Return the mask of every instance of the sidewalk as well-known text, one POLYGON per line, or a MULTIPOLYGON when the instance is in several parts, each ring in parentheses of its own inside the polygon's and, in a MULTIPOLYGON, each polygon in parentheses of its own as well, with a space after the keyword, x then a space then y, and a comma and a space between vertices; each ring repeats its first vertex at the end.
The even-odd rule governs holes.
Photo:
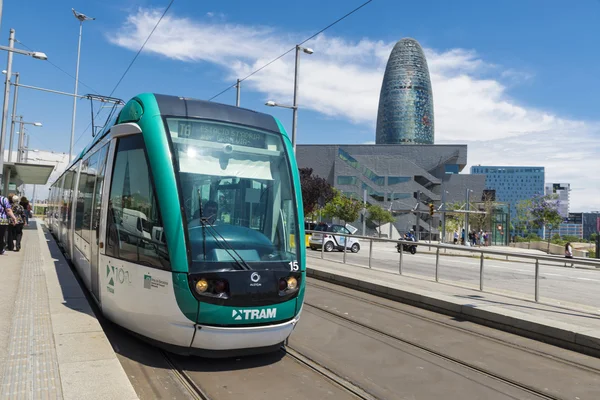
POLYGON ((3 282, 0 292, 0 399, 26 398, 63 399, 138 399, 135 392, 94 314, 74 275, 54 241, 46 238, 49 233, 45 233, 38 222, 32 220, 24 232, 21 252, 7 252, 0 257, 0 266, 3 282))
POLYGON ((480 291, 428 280, 393 274, 376 269, 376 264, 370 269, 317 258, 307 257, 307 276, 330 282, 416 306, 447 314, 565 348, 594 356, 600 357, 600 314, 564 308, 480 291))

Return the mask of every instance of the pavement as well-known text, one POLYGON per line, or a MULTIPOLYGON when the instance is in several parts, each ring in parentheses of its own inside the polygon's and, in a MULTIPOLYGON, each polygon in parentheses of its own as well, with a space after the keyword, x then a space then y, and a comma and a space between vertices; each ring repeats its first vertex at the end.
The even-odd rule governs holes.
MULTIPOLYGON (((600 313, 600 269, 592 268, 571 268, 569 263, 565 263, 566 259, 558 257, 556 262, 540 262, 539 293, 544 302, 563 307, 582 309, 594 313, 600 313)), ((493 256, 484 258, 484 290, 517 297, 529 300, 534 299, 535 283, 535 267, 534 260, 508 256, 493 256)), ((480 257, 478 253, 470 254, 458 248, 440 252, 439 273, 439 280, 475 289, 479 288, 480 257)), ((433 249, 429 253, 426 243, 420 243, 416 254, 403 253, 403 272, 409 275, 427 279, 434 279, 436 258, 433 249)), ((391 272, 397 273, 399 268, 399 255, 393 243, 374 242, 372 252, 372 266, 391 272)), ((350 252, 346 253, 346 262, 353 265, 368 267, 369 247, 368 242, 355 254, 350 252)), ((342 262, 344 256, 342 252, 323 253, 325 259, 342 262)), ((307 250, 307 255, 313 257, 321 257, 320 251, 307 250)), ((510 252, 511 248, 499 248, 487 247, 483 248, 510 252)), ((520 254, 532 254, 535 250, 520 249, 520 254)))
MULTIPOLYGON (((379 260, 372 260, 372 268, 352 264, 344 264, 339 261, 320 259, 319 253, 308 250, 307 269, 308 276, 361 291, 445 314, 530 338, 600 358, 600 312, 593 312, 591 308, 583 306, 566 307, 554 304, 540 303, 531 300, 459 286, 449 281, 438 283, 431 277, 423 277, 399 275, 397 260, 394 271, 387 267, 379 260)), ((403 262, 406 268, 413 262, 406 253, 403 262)), ((458 262, 469 261, 461 258, 458 262)), ((574 269, 566 268, 570 273, 574 269)), ((600 273, 596 271, 586 271, 592 273, 600 273)), ((330 256, 336 253, 326 253, 330 256)))
POLYGON ((21 252, 7 252, 0 256, 0 270, 2 274, 2 289, 0 293, 0 399, 104 399, 138 399, 136 393, 115 354, 69 265, 47 231, 43 230, 40 222, 33 219, 25 230, 21 252))

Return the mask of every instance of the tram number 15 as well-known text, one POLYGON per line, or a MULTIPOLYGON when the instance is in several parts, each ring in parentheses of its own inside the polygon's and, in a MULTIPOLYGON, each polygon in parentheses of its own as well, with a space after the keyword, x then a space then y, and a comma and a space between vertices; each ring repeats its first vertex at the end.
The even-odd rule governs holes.
POLYGON ((295 272, 299 270, 299 268, 298 261, 291 261, 289 262, 290 270, 293 272, 295 272))

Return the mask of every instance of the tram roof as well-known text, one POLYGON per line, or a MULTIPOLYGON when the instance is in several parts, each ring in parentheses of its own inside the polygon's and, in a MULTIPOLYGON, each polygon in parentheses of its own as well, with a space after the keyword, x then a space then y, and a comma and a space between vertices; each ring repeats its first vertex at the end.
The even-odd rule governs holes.
MULTIPOLYGON (((151 93, 144 93, 136 96, 129 101, 136 99, 143 104, 145 99, 149 96, 153 96, 159 108, 161 115, 215 120, 237 124, 245 125, 275 132, 280 132, 276 119, 272 116, 268 114, 258 112, 250 109, 214 102, 203 100, 170 95, 151 93)), ((78 155, 67 168, 67 169, 78 162, 91 148, 105 136, 113 125, 117 122, 122 111, 121 109, 105 126, 102 130, 78 155)))

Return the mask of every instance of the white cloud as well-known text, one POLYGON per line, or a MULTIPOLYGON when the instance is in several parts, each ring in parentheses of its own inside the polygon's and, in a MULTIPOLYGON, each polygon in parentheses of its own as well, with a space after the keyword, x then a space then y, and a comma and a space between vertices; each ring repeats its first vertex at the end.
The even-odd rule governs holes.
MULTIPOLYGON (((600 186, 595 174, 600 168, 600 150, 594 139, 600 131, 597 124, 569 119, 533 107, 522 105, 506 94, 507 86, 531 78, 534 74, 486 62, 474 50, 454 49, 444 51, 425 49, 431 76, 434 95, 436 142, 469 143, 469 164, 542 165, 546 166, 546 181, 570 182, 573 188, 586 188, 572 196, 572 209, 600 209, 600 186)), ((394 43, 364 39, 357 42, 338 37, 322 35, 305 44, 316 51, 311 55, 301 55, 301 105, 323 114, 371 127, 373 134, 364 141, 373 140, 380 87, 386 62, 394 43)), ((186 62, 207 62, 223 66, 225 79, 228 83, 248 74, 290 48, 300 37, 273 27, 243 25, 196 21, 171 14, 165 17, 144 51, 186 62)), ((265 98, 291 103, 294 59, 290 53, 244 83, 244 87, 263 93, 265 98)), ((118 33, 107 38, 113 43, 132 50, 137 50, 161 15, 155 10, 142 9, 130 16, 118 33)))

